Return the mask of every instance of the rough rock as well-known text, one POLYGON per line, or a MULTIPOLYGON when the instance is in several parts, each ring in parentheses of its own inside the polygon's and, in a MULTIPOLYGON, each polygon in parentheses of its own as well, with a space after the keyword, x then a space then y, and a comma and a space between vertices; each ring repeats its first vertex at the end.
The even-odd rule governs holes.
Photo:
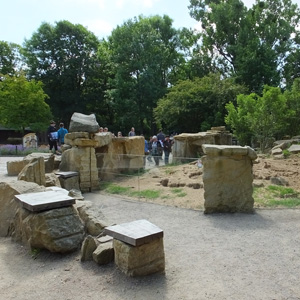
POLYGON ((72 206, 68 207, 53 209, 37 213, 32 213, 22 208, 19 209, 17 215, 15 224, 16 230, 15 232, 16 238, 26 242, 31 248, 46 249, 52 252, 66 253, 77 250, 81 245, 84 235, 84 227, 78 215, 76 209, 72 206))
POLYGON ((274 147, 271 151, 271 154, 274 155, 282 155, 283 152, 281 148, 275 148, 274 150, 274 147))
POLYGON ((243 212, 248 213, 253 212, 254 199, 252 198, 253 188, 252 161, 258 157, 255 152, 251 147, 229 146, 203 145, 205 155, 202 159, 204 169, 203 171, 204 196, 205 200, 204 205, 205 209, 204 213, 229 212, 243 212))
POLYGON ((71 118, 69 129, 69 132, 83 132, 94 133, 98 132, 98 131, 100 127, 96 120, 96 118, 94 114, 86 115, 80 113, 74 112, 71 118))
POLYGON ((108 264, 114 261, 114 253, 113 242, 111 241, 109 242, 99 244, 97 248, 93 253, 92 255, 93 259, 97 264, 102 265, 108 264))
POLYGON ((64 177, 59 177, 59 182, 62 188, 66 189, 67 190, 74 190, 72 189, 80 190, 79 181, 79 176, 71 176, 73 177, 62 178, 64 177))
POLYGON ((10 235, 13 228, 13 222, 17 211, 19 207, 18 202, 14 199, 14 195, 36 192, 41 192, 45 190, 45 188, 40 186, 35 183, 23 181, 13 181, 9 183, 0 182, 0 236, 4 237, 10 235))
POLYGON ((100 210, 96 210, 92 207, 92 203, 89 201, 80 202, 76 201, 76 207, 80 216, 80 217, 83 221, 85 225, 85 229, 87 233, 93 236, 97 236, 103 232, 104 228, 110 225, 111 225, 107 219, 105 217, 100 210))
POLYGON ((291 145, 288 149, 288 151, 294 154, 300 153, 300 145, 292 144, 294 145, 291 145))
POLYGON ((165 259, 163 242, 163 238, 158 238, 150 243, 144 244, 140 246, 133 246, 125 243, 116 239, 113 240, 113 244, 115 256, 115 262, 119 269, 127 275, 130 276, 141 276, 159 272, 159 273, 163 273, 165 270, 165 259))
POLYGON ((88 235, 84 240, 81 247, 81 261, 89 261, 93 260, 93 253, 96 249, 98 245, 99 244, 95 238, 90 235, 88 235))
POLYGON ((21 171, 18 176, 18 180, 22 180, 30 182, 34 182, 40 185, 44 185, 44 187, 46 183, 45 176, 45 163, 43 157, 38 157, 31 159, 30 163, 26 164, 24 168, 21 171))
POLYGON ((46 173, 45 176, 45 185, 46 187, 55 186, 61 187, 60 181, 59 180, 57 176, 53 173, 46 173))
POLYGON ((271 177, 270 179, 271 183, 276 185, 287 186, 289 185, 287 181, 284 178, 280 177, 271 177))
POLYGON ((24 160, 26 164, 30 163, 32 159, 38 158, 41 157, 44 159, 45 165, 45 173, 50 173, 54 170, 55 166, 55 155, 52 153, 32 153, 24 157, 24 160))
POLYGON ((17 160, 15 161, 8 161, 7 164, 7 172, 8 176, 17 176, 25 166, 28 163, 23 160, 17 160))
POLYGON ((214 127, 206 132, 201 132, 192 134, 190 133, 183 133, 179 135, 174 136, 174 143, 172 147, 173 162, 179 161, 180 162, 187 161, 189 157, 194 159, 200 156, 198 155, 203 155, 203 151, 202 146, 203 144, 226 145, 232 145, 232 134, 225 130, 225 127, 214 127))

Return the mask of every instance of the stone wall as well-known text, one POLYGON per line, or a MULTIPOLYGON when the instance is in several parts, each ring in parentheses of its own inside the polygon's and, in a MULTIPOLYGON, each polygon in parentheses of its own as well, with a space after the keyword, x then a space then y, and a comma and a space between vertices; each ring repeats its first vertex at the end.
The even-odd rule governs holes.
POLYGON ((252 184, 253 180, 252 168, 253 162, 257 157, 255 152, 251 147, 231 146, 202 145, 205 155, 202 159, 203 167, 204 201, 205 213, 226 212, 253 212, 253 208, 254 200, 252 196, 253 190, 252 184))
POLYGON ((221 126, 219 127, 213 127, 206 132, 201 132, 192 134, 190 133, 183 133, 174 137, 174 143, 172 147, 173 162, 185 162, 189 158, 196 158, 202 156, 204 153, 202 147, 203 144, 226 145, 232 145, 232 134, 225 130, 225 127, 221 126))

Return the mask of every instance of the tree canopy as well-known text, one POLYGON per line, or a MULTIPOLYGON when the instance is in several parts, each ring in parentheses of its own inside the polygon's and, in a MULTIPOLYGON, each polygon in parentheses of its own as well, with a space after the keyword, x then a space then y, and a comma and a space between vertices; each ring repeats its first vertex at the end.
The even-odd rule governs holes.
POLYGON ((22 75, 11 77, 12 76, 3 75, 0 84, 0 124, 1 124, 7 127, 22 131, 27 127, 34 131, 42 131, 46 129, 52 116, 48 104, 44 101, 47 97, 43 90, 41 82, 29 81, 22 75))

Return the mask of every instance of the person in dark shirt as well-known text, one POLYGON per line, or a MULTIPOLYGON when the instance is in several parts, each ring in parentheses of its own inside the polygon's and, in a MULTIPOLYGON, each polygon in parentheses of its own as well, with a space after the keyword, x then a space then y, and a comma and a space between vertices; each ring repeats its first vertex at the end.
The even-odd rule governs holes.
POLYGON ((58 135, 56 127, 55 126, 56 124, 53 120, 52 122, 51 120, 50 125, 47 130, 47 135, 48 139, 49 147, 50 152, 52 152, 53 147, 54 149, 56 154, 61 154, 58 151, 57 143, 58 139, 58 135))

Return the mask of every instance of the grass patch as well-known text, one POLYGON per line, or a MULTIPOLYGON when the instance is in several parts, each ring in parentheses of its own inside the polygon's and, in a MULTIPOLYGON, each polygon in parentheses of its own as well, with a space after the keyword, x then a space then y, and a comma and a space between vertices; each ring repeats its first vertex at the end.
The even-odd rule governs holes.
POLYGON ((172 193, 176 194, 177 197, 184 197, 188 194, 185 192, 180 188, 172 188, 171 191, 172 193))
POLYGON ((135 191, 130 193, 130 196, 137 197, 141 197, 149 199, 155 199, 160 197, 160 191, 156 190, 143 190, 141 191, 135 191))
POLYGON ((300 199, 297 192, 291 188, 286 187, 282 186, 277 186, 271 185, 267 187, 255 188, 254 189, 253 196, 256 204, 259 206, 264 207, 283 207, 292 208, 300 205, 300 199))

